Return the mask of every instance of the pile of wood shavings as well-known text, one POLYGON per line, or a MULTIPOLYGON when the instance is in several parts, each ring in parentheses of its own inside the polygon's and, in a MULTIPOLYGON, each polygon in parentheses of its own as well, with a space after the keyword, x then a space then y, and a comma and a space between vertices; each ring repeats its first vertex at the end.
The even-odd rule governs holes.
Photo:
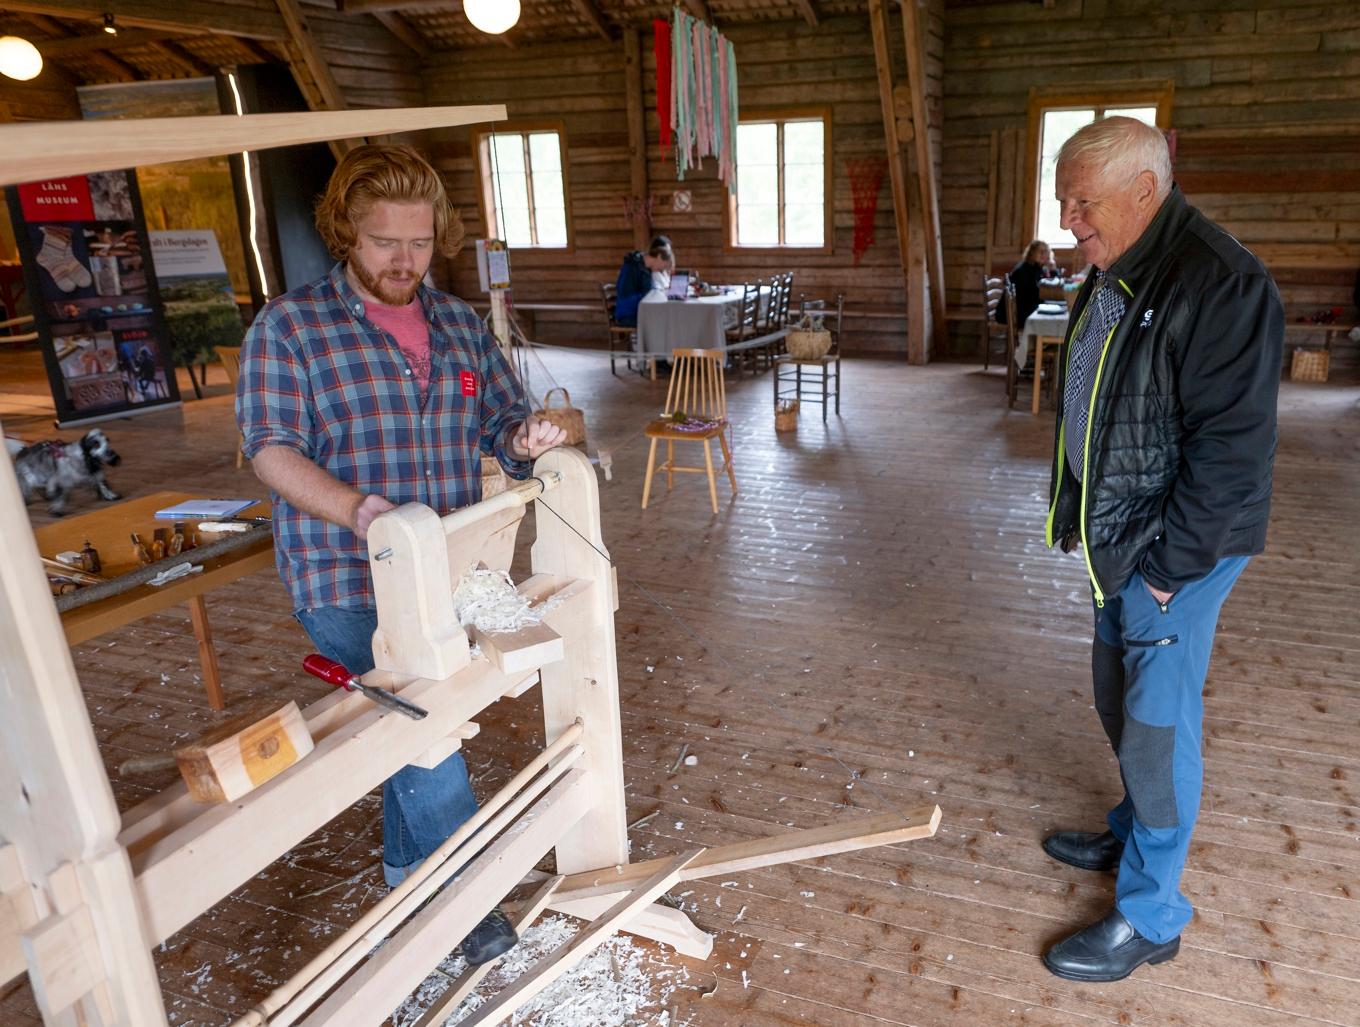
MULTIPOLYGON (((627 936, 616 934, 517 1012, 509 1023, 539 1027, 673 1027, 667 1007, 671 996, 689 976, 687 968, 661 963, 627 936)), ((454 1025, 530 969, 551 952, 569 942, 583 925, 563 916, 547 916, 526 930, 517 946, 500 959, 495 968, 445 1022, 454 1025)), ((461 957, 448 957, 392 1015, 393 1027, 411 1027, 467 967, 461 957)))
POLYGON ((527 599, 518 592, 508 574, 504 571, 472 567, 461 579, 453 595, 453 603, 456 615, 463 626, 471 625, 483 631, 496 632, 515 631, 539 623, 542 618, 542 607, 532 607, 527 599))

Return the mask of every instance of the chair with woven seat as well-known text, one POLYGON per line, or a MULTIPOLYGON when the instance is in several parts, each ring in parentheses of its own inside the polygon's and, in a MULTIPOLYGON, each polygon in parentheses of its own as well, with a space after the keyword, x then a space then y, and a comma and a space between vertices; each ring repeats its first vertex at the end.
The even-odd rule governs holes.
POLYGON ((662 416, 647 425, 643 432, 651 440, 641 506, 647 508, 654 474, 662 471, 666 473, 668 491, 673 487, 673 473, 706 473, 713 512, 718 513, 716 479, 710 443, 715 437, 720 444, 723 459, 722 470, 728 475, 734 496, 738 490, 731 450, 726 435, 728 428, 723 367, 724 355, 722 350, 678 349, 672 352, 672 372, 662 416), (704 467, 676 465, 674 449, 676 442, 702 443, 705 462, 704 467), (663 441, 667 444, 666 460, 658 467, 656 461, 658 444, 663 441))
MULTIPOLYGON (((634 350, 635 344, 636 326, 621 325, 616 319, 617 287, 614 283, 600 284, 601 295, 608 325, 611 374, 617 376, 615 354, 620 341, 624 342, 629 350, 634 350)), ((632 370, 631 358, 627 364, 632 370)))
POLYGON ((837 294, 834 308, 829 308, 825 300, 808 300, 805 296, 800 299, 799 316, 810 314, 821 319, 823 329, 831 335, 831 346, 827 353, 819 357, 800 357, 790 354, 779 355, 774 362, 774 398, 777 407, 781 399, 794 399, 801 402, 822 404, 824 424, 827 419, 830 403, 834 401, 835 412, 840 415, 841 379, 841 340, 844 309, 844 294, 837 294))
POLYGON ((991 357, 998 352, 1013 353, 1013 346, 1009 341, 1007 326, 1000 324, 996 316, 1003 298, 1004 284, 1002 278, 987 276, 984 272, 982 293, 983 305, 982 337, 984 370, 989 368, 991 357))
MULTIPOLYGON (((222 364, 234 395, 239 375, 239 367, 241 347, 219 346, 215 346, 215 351, 222 364)), ((242 447, 245 439, 238 434, 238 442, 235 465, 236 469, 243 467, 244 458, 242 447)))

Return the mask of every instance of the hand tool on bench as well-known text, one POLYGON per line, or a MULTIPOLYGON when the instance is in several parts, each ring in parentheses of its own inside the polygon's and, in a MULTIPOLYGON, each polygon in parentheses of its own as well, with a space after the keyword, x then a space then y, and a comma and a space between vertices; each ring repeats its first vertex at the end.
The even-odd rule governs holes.
POLYGON ((359 691, 370 699, 390 709, 417 720, 427 717, 428 711, 395 694, 374 686, 366 685, 342 664, 319 654, 311 654, 304 659, 303 666, 308 673, 337 687, 359 691))

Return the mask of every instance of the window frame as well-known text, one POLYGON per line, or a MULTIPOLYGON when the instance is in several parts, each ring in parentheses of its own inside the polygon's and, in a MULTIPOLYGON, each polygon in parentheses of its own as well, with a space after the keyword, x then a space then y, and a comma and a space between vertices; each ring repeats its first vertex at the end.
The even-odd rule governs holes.
POLYGON ((832 109, 828 106, 799 106, 793 107, 743 108, 739 116, 739 124, 776 122, 777 128, 777 142, 779 161, 777 168, 778 188, 779 231, 783 236, 785 199, 784 192, 783 127, 788 122, 820 120, 823 124, 824 140, 823 192, 824 226, 823 244, 819 246, 780 244, 741 245, 737 241, 737 193, 726 193, 724 236, 724 251, 730 253, 755 254, 778 254, 797 253, 821 255, 835 253, 834 234, 833 131, 832 109))
MULTIPOLYGON (((1027 230, 1026 241, 1035 238, 1038 230, 1039 190, 1043 116, 1048 111, 1092 108, 1098 112, 1112 108, 1157 107, 1156 126, 1164 132, 1170 131, 1175 82, 1169 80, 1139 81, 1105 83, 1097 88, 1075 90, 1069 87, 1030 88, 1028 99, 1026 155, 1024 193, 1025 199, 1024 224, 1027 230)), ((1050 244, 1053 250, 1074 251, 1075 245, 1050 244)))
POLYGON ((531 232, 536 235, 536 213, 532 188, 532 168, 528 162, 528 135, 536 133, 553 132, 557 135, 562 182, 566 241, 565 246, 530 245, 512 247, 516 252, 575 253, 575 247, 570 186, 567 162, 568 151, 564 124, 560 121, 498 122, 488 127, 480 127, 472 129, 472 146, 478 182, 478 204, 484 232, 487 238, 504 239, 495 212, 494 181, 489 151, 491 135, 517 134, 521 136, 526 159, 526 177, 530 192, 530 214, 531 232))

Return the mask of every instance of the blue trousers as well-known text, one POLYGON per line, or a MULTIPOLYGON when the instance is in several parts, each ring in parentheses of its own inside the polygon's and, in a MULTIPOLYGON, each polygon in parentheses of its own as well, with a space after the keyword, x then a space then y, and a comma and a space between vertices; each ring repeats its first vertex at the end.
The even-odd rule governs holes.
MULTIPOLYGON (((432 769, 406 765, 383 784, 383 866, 386 883, 394 887, 478 810, 462 754, 456 752, 432 769)), ((325 607, 299 610, 295 615, 321 654, 338 661, 358 675, 373 669, 372 637, 377 625, 376 609, 325 607)))
POLYGON ((1116 882, 1116 907, 1143 936, 1160 943, 1178 936, 1192 916, 1192 906, 1180 890, 1180 881, 1199 807, 1203 773, 1202 747, 1203 690, 1220 608, 1249 560, 1246 556, 1221 559, 1209 575, 1180 589, 1163 608, 1136 571, 1123 589, 1096 608, 1092 663, 1096 709, 1118 759, 1125 795, 1107 817, 1109 828, 1125 844, 1116 882))

